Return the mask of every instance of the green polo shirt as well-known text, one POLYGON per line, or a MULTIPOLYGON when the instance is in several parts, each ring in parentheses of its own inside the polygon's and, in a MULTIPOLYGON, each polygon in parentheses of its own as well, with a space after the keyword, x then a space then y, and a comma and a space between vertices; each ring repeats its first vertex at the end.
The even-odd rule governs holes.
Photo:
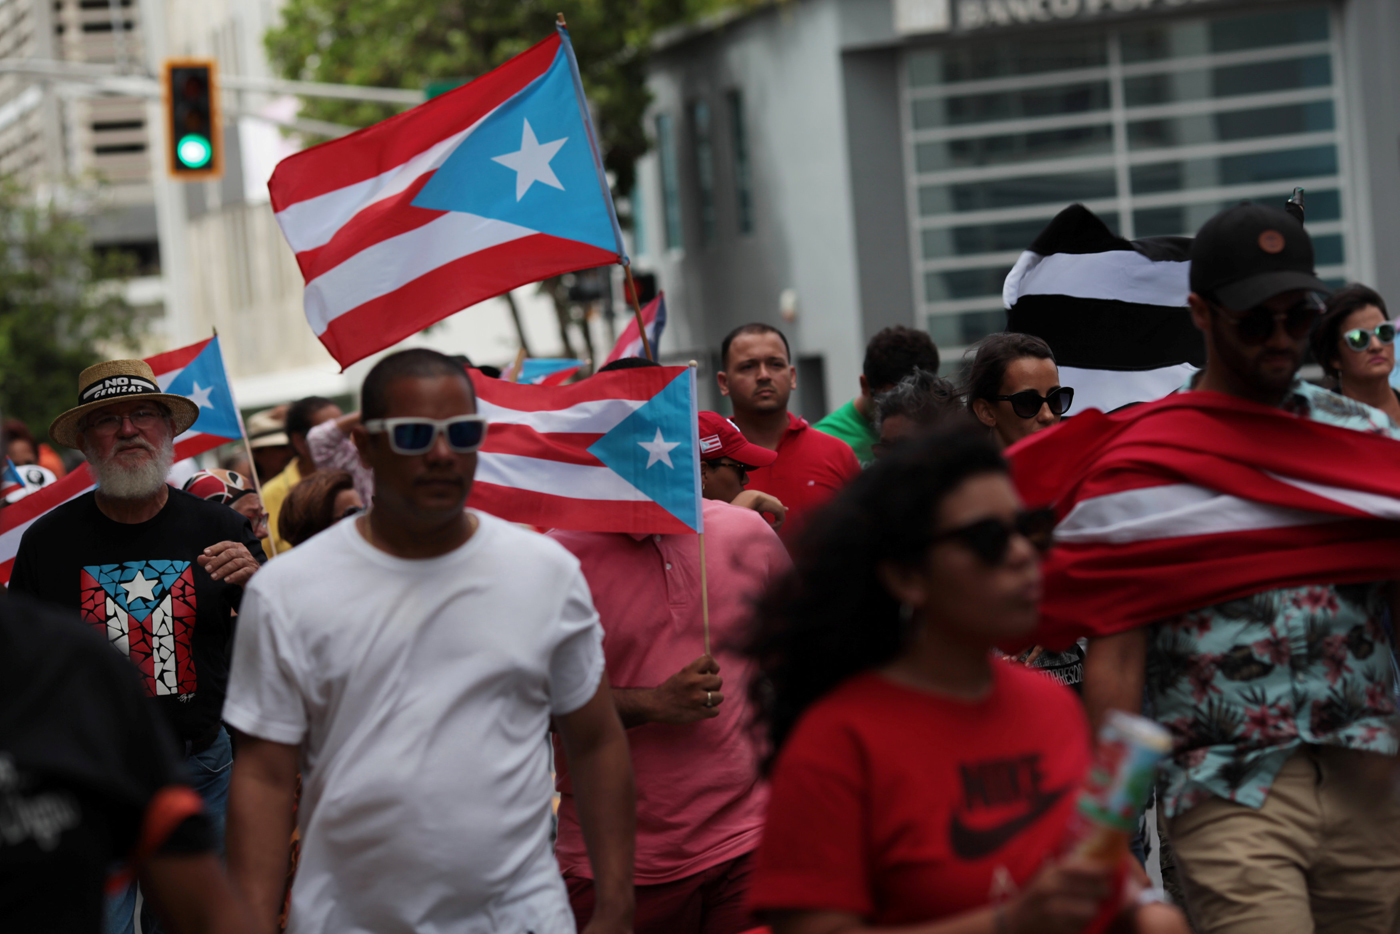
POLYGON ((872 423, 857 410, 853 399, 815 424, 816 429, 843 441, 851 447, 862 468, 867 467, 873 460, 872 446, 880 439, 872 423))

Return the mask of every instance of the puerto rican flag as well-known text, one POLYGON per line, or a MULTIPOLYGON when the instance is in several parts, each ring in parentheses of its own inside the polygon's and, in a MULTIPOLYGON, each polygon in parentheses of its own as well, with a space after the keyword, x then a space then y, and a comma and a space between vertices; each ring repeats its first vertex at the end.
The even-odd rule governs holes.
POLYGON ((538 385, 563 385, 583 367, 585 361, 572 358, 528 358, 523 361, 519 378, 512 380, 514 368, 513 364, 503 372, 501 379, 508 381, 538 385))
POLYGON ((304 307, 311 327, 342 367, 366 357, 462 309, 530 282, 570 271, 626 261, 622 240, 568 35, 561 27, 554 35, 466 85, 373 126, 289 157, 278 165, 268 185, 277 219, 305 278, 304 307))
MULTIPOLYGON (((200 415, 194 426, 174 440, 176 460, 194 456, 241 437, 240 416, 234 401, 217 337, 182 348, 147 358, 162 391, 188 397, 200 407, 200 415)), ((95 485, 87 466, 83 464, 58 481, 0 511, 0 583, 7 584, 23 533, 38 518, 52 509, 93 489, 95 485)))
POLYGON ((1014 482, 1026 504, 1056 508, 1056 544, 1043 565, 1045 590, 1035 642, 1056 650, 1083 636, 1106 635, 1267 590, 1313 584, 1347 584, 1393 579, 1400 559, 1400 443, 1387 436, 1333 426, 1221 394, 1200 391, 1178 394, 1108 415, 1090 410, 1008 448, 1014 482))
MULTIPOLYGON (((653 354, 657 354, 659 341, 667 320, 664 291, 659 291, 655 298, 641 309, 641 317, 645 325, 647 337, 653 354)), ((645 356, 645 350, 634 315, 629 321, 603 365, 611 363, 618 359, 645 356)))
POLYGON ((547 528, 651 534, 697 533, 701 531, 698 413, 694 369, 689 367, 649 367, 598 374, 572 385, 556 387, 509 383, 469 371, 476 389, 479 411, 490 421, 468 505, 509 520, 547 528))

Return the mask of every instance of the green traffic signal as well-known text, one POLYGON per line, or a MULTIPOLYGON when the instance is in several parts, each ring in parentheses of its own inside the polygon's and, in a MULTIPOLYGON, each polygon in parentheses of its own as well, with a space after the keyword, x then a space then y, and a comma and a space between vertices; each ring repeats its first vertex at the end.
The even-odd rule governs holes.
POLYGON ((177 157, 182 165, 192 169, 204 168, 210 162, 213 153, 212 146, 208 138, 196 133, 185 134, 178 142, 176 150, 177 157))

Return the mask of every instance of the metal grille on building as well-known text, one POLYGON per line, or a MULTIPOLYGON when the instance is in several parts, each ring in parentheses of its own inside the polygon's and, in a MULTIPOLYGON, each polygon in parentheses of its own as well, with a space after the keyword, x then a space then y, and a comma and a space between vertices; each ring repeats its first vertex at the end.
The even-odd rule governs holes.
POLYGON ((1351 218, 1343 106, 1335 22, 1327 5, 1314 5, 1262 12, 1129 23, 1112 28, 1046 30, 999 39, 961 37, 904 51, 902 101, 916 296, 930 332, 941 347, 961 348, 1005 326, 1000 290, 1009 268, 1051 217, 1070 202, 1083 202, 1126 238, 1190 233, 1220 208, 1245 199, 1280 205, 1295 184, 1307 189, 1308 221, 1322 278, 1338 282, 1349 278, 1347 232, 1351 218))

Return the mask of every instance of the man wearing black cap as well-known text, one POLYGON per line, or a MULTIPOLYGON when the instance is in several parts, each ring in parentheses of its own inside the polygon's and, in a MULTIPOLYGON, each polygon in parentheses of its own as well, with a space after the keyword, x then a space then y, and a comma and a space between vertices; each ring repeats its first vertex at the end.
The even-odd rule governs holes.
MULTIPOLYGON (((1396 752, 1390 642, 1382 621, 1385 606, 1382 583, 1293 587, 1269 590, 1091 641, 1085 665, 1084 699, 1095 724, 1109 708, 1138 709, 1146 692, 1149 711, 1175 734, 1175 749, 1160 773, 1158 807, 1177 857, 1192 919, 1198 932, 1391 932, 1400 916, 1400 807, 1368 777, 1385 776, 1396 752)), ((1222 393, 1329 424, 1382 434, 1396 434, 1396 426, 1381 412, 1297 379, 1308 337, 1327 288, 1314 274, 1312 244, 1302 225, 1282 211, 1243 203, 1220 213, 1203 226, 1192 245, 1189 301, 1193 319, 1205 336, 1208 363, 1192 389, 1222 393)))

